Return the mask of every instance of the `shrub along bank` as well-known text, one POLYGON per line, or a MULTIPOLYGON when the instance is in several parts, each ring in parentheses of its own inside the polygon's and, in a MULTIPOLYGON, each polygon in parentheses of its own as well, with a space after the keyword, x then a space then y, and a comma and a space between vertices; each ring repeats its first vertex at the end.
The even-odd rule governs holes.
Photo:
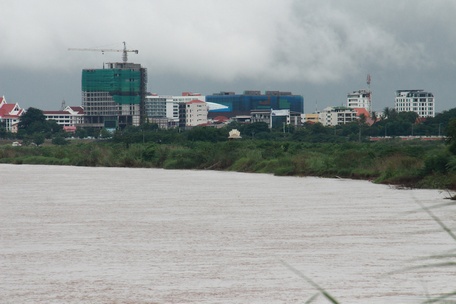
POLYGON ((378 183, 401 185, 405 187, 451 189, 456 191, 456 157, 444 142, 400 141, 390 141, 370 143, 366 142, 326 143, 312 143, 289 141, 249 140, 208 142, 204 141, 184 141, 172 143, 151 143, 97 142, 87 143, 77 142, 61 146, 18 147, 0 146, 0 163, 88 166, 161 168, 170 169, 197 169, 226 170, 244 172, 267 173, 283 176, 311 176, 368 179, 378 183))

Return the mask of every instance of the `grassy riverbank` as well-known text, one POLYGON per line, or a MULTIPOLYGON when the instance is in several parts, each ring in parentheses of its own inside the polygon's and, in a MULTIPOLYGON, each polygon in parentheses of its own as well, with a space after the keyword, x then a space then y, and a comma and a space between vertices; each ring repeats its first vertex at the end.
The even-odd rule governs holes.
POLYGON ((456 189, 456 156, 451 154, 443 142, 403 141, 391 141, 371 143, 358 143, 354 142, 340 143, 309 143, 286 141, 277 142, 264 140, 243 140, 237 141, 209 142, 191 141, 170 144, 146 143, 125 144, 106 141, 86 143, 75 141, 68 145, 58 146, 54 145, 34 147, 12 147, 8 145, 0 146, 0 163, 122 167, 150 167, 170 169, 199 169, 226 170, 244 172, 269 173, 280 175, 335 177, 373 180, 378 183, 392 184, 418 188, 456 189))

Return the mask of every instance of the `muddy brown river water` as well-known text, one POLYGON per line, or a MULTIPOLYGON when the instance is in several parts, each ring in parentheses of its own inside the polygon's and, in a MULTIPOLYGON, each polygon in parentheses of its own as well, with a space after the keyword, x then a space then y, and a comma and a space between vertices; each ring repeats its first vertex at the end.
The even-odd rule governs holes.
MULTIPOLYGON (((305 276, 324 288, 341 303, 418 303, 427 297, 456 290, 456 269, 449 267, 405 269, 427 263, 419 258, 452 251, 456 244, 425 212, 420 211, 419 203, 430 206, 444 202, 447 193, 435 190, 398 190, 388 186, 353 180, 289 177, 228 172, 114 168, 98 168, 18 165, 0 165, 0 303, 304 303, 319 291, 301 276, 305 276)), ((456 210, 449 207, 433 210, 450 227, 455 228, 456 210)), ((320 294, 313 303, 329 303, 320 294)))

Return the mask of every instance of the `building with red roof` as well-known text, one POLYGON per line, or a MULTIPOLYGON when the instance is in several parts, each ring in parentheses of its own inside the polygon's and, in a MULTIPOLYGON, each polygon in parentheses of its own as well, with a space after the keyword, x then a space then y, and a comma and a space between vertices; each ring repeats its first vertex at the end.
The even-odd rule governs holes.
POLYGON ((365 122, 366 124, 370 126, 374 124, 376 120, 372 117, 371 116, 367 109, 363 108, 354 108, 355 111, 358 118, 361 118, 362 114, 364 116, 365 122))
POLYGON ((0 97, 0 122, 5 126, 6 130, 13 133, 17 133, 18 129, 18 124, 20 120, 20 116, 25 113, 25 110, 20 107, 18 103, 12 104, 8 104, 4 96, 0 97))
POLYGON ((372 111, 372 92, 369 88, 369 90, 363 90, 358 90, 347 94, 347 98, 346 105, 349 108, 355 109, 358 108, 364 108, 369 113, 373 112, 372 111))
MULTIPOLYGON (((65 127, 76 127, 84 123, 84 111, 83 107, 77 106, 66 106, 63 110, 55 111, 42 111, 47 120, 55 120, 58 125, 65 127)), ((65 128, 69 130, 71 129, 65 128)))

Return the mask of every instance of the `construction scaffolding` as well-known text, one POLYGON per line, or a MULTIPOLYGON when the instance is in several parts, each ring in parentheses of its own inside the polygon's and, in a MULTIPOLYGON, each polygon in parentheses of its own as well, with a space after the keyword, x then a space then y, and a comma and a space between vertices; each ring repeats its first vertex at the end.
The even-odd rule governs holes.
POLYGON ((145 68, 142 68, 140 64, 128 63, 105 63, 108 68, 98 69, 84 69, 82 72, 82 79, 81 83, 83 104, 85 113, 85 126, 112 128, 113 125, 122 128, 129 125, 138 126, 141 122, 146 91, 147 79, 147 73, 145 68))
POLYGON ((97 69, 95 70, 84 70, 82 74, 82 91, 87 93, 92 92, 106 92, 110 94, 115 102, 119 104, 140 104, 142 92, 141 83, 141 70, 121 69, 97 69))

